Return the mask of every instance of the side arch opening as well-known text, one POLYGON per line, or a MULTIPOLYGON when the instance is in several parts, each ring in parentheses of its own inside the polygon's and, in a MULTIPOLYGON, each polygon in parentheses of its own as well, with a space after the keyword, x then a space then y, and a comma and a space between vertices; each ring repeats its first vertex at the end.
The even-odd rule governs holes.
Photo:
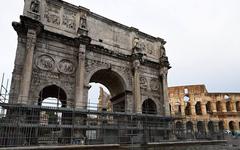
POLYGON ((142 107, 142 113, 145 114, 157 114, 157 107, 155 103, 152 99, 147 99, 143 102, 142 107))

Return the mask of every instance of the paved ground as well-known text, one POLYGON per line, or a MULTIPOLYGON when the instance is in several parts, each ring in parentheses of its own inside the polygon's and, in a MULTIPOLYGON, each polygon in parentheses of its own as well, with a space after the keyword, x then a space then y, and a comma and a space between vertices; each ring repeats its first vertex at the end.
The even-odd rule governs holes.
POLYGON ((237 137, 227 136, 229 135, 225 136, 226 140, 218 141, 182 141, 172 142, 156 143, 152 143, 147 146, 149 147, 144 147, 140 145, 133 145, 131 148, 131 145, 121 146, 117 144, 96 145, 79 145, 59 146, 47 146, 27 147, 4 148, 0 148, 0 150, 4 150, 2 149, 9 150, 16 150, 20 149, 29 150, 47 150, 45 149, 52 150, 57 150, 61 149, 68 150, 86 150, 84 149, 91 150, 98 150, 96 149, 103 150, 240 150, 240 137, 236 138, 237 137))

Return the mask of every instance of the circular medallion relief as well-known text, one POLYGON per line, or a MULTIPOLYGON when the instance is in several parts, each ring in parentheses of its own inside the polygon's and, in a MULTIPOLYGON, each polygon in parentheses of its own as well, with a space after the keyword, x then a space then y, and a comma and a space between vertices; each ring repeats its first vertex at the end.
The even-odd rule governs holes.
POLYGON ((159 89, 160 85, 158 84, 160 84, 158 80, 159 79, 151 79, 150 84, 150 88, 154 91, 160 90, 159 89))
POLYGON ((51 56, 46 55, 42 55, 38 57, 36 64, 40 69, 44 70, 48 70, 48 71, 53 69, 55 65, 55 61, 54 60, 51 56))
POLYGON ((64 59, 62 60, 58 63, 58 70, 62 73, 66 74, 70 74, 74 73, 75 69, 74 64, 69 60, 64 59))

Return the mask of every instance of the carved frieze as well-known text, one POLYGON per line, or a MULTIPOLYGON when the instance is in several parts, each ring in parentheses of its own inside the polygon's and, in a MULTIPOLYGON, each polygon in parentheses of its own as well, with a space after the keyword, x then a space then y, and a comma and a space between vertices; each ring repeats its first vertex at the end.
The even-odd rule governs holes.
POLYGON ((146 77, 141 76, 140 79, 140 87, 143 89, 147 89, 148 87, 148 83, 146 77))
POLYGON ((156 78, 152 78, 150 81, 150 87, 152 91, 158 91, 160 87, 160 83, 158 79, 156 78))
POLYGON ((51 56, 47 55, 43 54, 45 55, 42 55, 37 58, 37 62, 36 63, 37 67, 43 70, 49 71, 54 69, 55 65, 55 61, 54 60, 51 56))
POLYGON ((44 18, 46 19, 46 22, 51 24, 59 26, 60 24, 60 7, 52 4, 47 4, 47 6, 45 8, 44 18))
POLYGON ((76 13, 67 9, 64 9, 63 19, 62 22, 62 26, 63 26, 68 29, 75 30, 76 28, 76 13))
POLYGON ((58 68, 59 72, 66 74, 73 74, 75 71, 75 66, 70 60, 64 59, 62 60, 58 63, 58 68))

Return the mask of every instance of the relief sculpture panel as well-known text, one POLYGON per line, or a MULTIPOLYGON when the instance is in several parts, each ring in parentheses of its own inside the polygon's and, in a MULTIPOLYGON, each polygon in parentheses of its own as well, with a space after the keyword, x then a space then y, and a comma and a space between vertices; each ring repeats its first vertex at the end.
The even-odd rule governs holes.
POLYGON ((160 86, 159 80, 156 78, 152 78, 150 81, 150 87, 152 91, 158 91, 160 87, 159 84, 160 86))
POLYGON ((59 26, 60 24, 60 7, 53 4, 47 4, 47 6, 45 8, 44 19, 45 17, 46 22, 51 24, 59 26))
POLYGON ((42 55, 38 57, 36 63, 37 67, 43 70, 49 71, 54 69, 55 65, 55 61, 54 60, 51 56, 46 55, 42 55))
POLYGON ((76 13, 72 11, 65 9, 64 10, 63 18, 62 25, 62 26, 68 29, 75 30, 76 28, 76 13))
POLYGON ((75 71, 75 65, 69 60, 64 59, 62 60, 58 63, 58 68, 59 72, 66 74, 73 74, 75 71))

